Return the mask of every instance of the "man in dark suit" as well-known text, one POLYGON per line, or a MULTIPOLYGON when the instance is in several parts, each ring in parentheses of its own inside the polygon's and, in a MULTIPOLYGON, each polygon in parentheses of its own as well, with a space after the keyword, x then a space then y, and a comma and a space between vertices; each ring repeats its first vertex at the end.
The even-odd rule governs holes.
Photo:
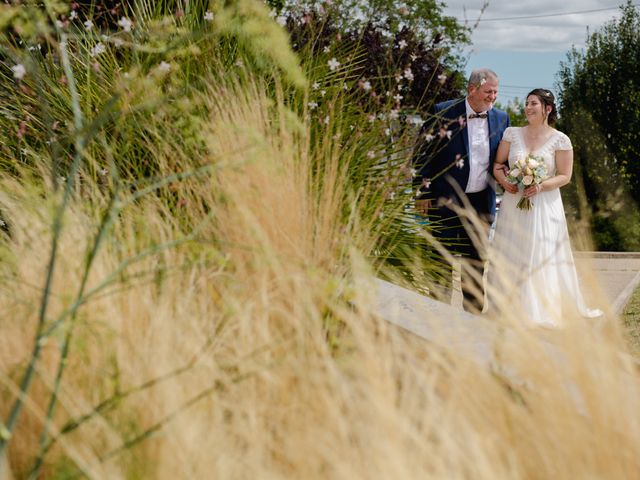
MULTIPOLYGON (((422 128, 417 152, 413 159, 415 171, 414 184, 419 188, 415 206, 418 212, 428 217, 434 236, 450 253, 464 257, 461 279, 465 310, 477 313, 482 312, 484 300, 484 288, 481 280, 484 270, 483 252, 480 244, 471 239, 485 237, 495 216, 496 206, 495 183, 491 173, 497 149, 504 131, 509 125, 508 114, 493 107, 498 91, 499 79, 493 71, 484 68, 473 71, 469 77, 466 97, 436 104, 432 115, 422 128), (455 208, 465 206, 465 199, 471 207, 467 212, 475 213, 483 226, 483 231, 473 232, 464 227, 467 223, 455 208)), ((443 258, 442 264, 443 268, 431 288, 437 298, 451 302, 452 264, 443 258)))

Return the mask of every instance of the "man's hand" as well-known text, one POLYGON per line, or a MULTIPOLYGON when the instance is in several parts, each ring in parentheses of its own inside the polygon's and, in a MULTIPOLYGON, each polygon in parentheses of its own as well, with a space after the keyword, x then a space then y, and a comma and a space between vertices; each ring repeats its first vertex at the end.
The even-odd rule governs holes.
POLYGON ((494 175, 497 171, 501 170, 504 175, 506 176, 509 170, 506 164, 504 163, 495 163, 494 166, 494 175))
POLYGON ((506 181, 506 177, 509 170, 508 166, 504 163, 495 163, 493 169, 493 173, 495 178, 498 182, 504 189, 508 193, 514 194, 518 192, 518 187, 506 181))
POLYGON ((428 211, 432 208, 432 200, 430 199, 421 199, 415 201, 415 208, 418 213, 425 216, 428 215, 428 211))

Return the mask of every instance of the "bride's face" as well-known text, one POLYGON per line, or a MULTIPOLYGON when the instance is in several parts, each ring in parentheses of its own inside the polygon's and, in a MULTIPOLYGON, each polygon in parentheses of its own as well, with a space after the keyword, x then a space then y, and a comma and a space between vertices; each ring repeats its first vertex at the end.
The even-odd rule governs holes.
POLYGON ((535 95, 530 95, 525 102, 524 111, 526 117, 528 122, 536 124, 543 123, 546 119, 548 112, 545 112, 545 107, 538 97, 535 95))

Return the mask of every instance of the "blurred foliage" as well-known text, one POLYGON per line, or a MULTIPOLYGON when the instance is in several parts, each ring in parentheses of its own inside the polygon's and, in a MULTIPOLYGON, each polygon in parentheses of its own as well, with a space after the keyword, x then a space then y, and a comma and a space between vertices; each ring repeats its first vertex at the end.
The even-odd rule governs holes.
MULTIPOLYGON (((592 223, 596 248, 603 250, 638 250, 640 246, 640 232, 637 215, 629 215, 636 211, 640 196, 640 88, 640 11, 630 2, 621 8, 622 16, 589 35, 583 51, 574 48, 562 64, 559 74, 560 100, 560 115, 559 128, 569 134, 574 144, 576 184, 583 184, 586 197, 584 208, 576 207, 578 218, 587 219, 592 223)), ((578 186, 567 192, 575 207, 578 186)))
MULTIPOLYGON (((270 11, 261 1, 141 0, 130 2, 111 0, 107 2, 61 2, 6 8, 0 52, 0 124, 3 132, 0 143, 0 170, 22 176, 27 166, 40 176, 46 170, 53 188, 65 181, 80 136, 86 144, 76 183, 86 179, 108 187, 113 175, 123 178, 133 191, 164 175, 175 172, 187 157, 195 169, 210 161, 202 131, 209 120, 208 104, 202 97, 210 93, 210 86, 229 82, 247 86, 259 80, 274 101, 285 100, 291 121, 310 133, 309 152, 326 152, 358 159, 349 163, 350 188, 342 194, 355 199, 367 195, 388 200, 383 212, 374 201, 359 214, 375 220, 386 229, 371 255, 400 265, 417 250, 423 249, 425 265, 414 265, 417 275, 406 272, 409 279, 421 284, 421 271, 428 268, 432 253, 413 218, 410 159, 422 113, 428 111, 433 103, 460 95, 464 84, 456 51, 468 40, 467 30, 441 14, 441 5, 432 2, 407 4, 408 12, 391 1, 374 4, 377 14, 362 22, 347 22, 347 3, 294 4, 270 11), (61 49, 69 51, 71 76, 62 68, 61 49), (75 118, 70 80, 77 91, 77 111, 81 118, 75 118)), ((176 213, 181 209, 181 201, 168 186, 159 190, 176 213)), ((323 159, 316 160, 316 178, 321 178, 323 159)))

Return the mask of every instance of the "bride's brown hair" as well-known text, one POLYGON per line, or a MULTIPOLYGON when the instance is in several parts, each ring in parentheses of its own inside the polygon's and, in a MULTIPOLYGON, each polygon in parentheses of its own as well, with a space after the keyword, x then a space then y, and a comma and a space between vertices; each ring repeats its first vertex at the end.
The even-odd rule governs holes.
POLYGON ((535 95, 540 101, 543 105, 546 113, 546 106, 551 106, 552 108, 547 117, 548 124, 551 126, 557 121, 558 115, 555 103, 555 98, 552 92, 546 89, 536 88, 527 94, 527 98, 532 95, 535 95))

